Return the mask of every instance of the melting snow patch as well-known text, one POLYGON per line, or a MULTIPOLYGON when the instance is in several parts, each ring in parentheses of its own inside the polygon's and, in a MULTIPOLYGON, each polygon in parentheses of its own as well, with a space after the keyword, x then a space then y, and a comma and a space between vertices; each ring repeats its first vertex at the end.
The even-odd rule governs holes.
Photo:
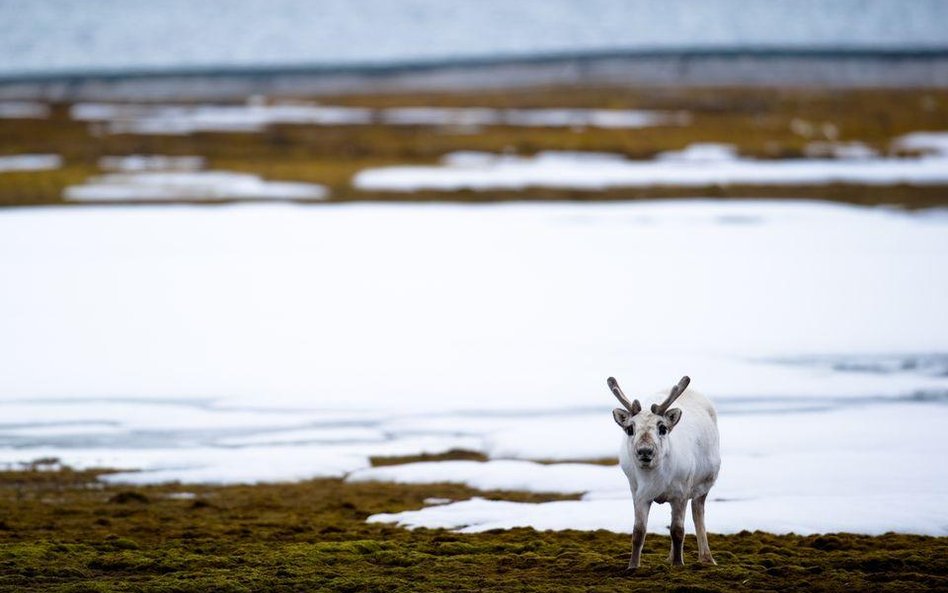
MULTIPOLYGON (((892 158, 761 160, 738 158, 728 146, 705 144, 691 146, 682 151, 662 154, 654 161, 632 161, 613 155, 543 152, 531 157, 466 153, 447 155, 440 166, 396 166, 364 170, 355 176, 354 183, 359 189, 379 191, 460 190, 518 190, 530 187, 595 190, 617 187, 675 186, 684 187, 737 184, 760 185, 815 185, 842 183, 877 185, 904 184, 923 185, 948 183, 948 153, 912 158, 892 158)), ((911 146, 940 146, 934 138, 910 141, 911 146)))
POLYGON ((707 163, 733 161, 737 159, 737 153, 736 149, 733 145, 713 143, 694 143, 679 151, 669 151, 658 154, 656 159, 662 161, 674 162, 707 163))
POLYGON ((846 143, 836 142, 811 142, 804 147, 804 154, 810 158, 830 158, 854 160, 875 158, 879 156, 878 152, 871 148, 860 142, 850 142, 846 143))
POLYGON ((196 132, 257 132, 272 124, 347 125, 364 125, 378 122, 389 125, 476 127, 497 125, 539 127, 589 127, 629 129, 663 125, 686 125, 689 120, 688 114, 635 110, 579 109, 513 109, 503 110, 484 108, 397 107, 377 110, 368 108, 324 105, 308 103, 270 104, 254 101, 244 105, 162 105, 95 103, 76 103, 71 110, 72 118, 79 121, 106 122, 110 133, 159 134, 188 134, 196 132))
POLYGON ((153 155, 131 155, 127 156, 107 156, 99 159, 99 167, 105 171, 126 172, 155 171, 194 171, 202 169, 205 164, 205 158, 198 156, 175 156, 153 155))
POLYGON ((463 461, 422 462, 369 468, 355 472, 348 477, 348 481, 359 482, 371 481, 408 483, 413 484, 447 482, 464 484, 482 490, 504 489, 537 492, 583 492, 591 490, 621 490, 626 481, 618 467, 579 463, 564 463, 544 464, 520 460, 493 460, 487 462, 463 461))
POLYGON ((199 132, 258 132, 273 124, 352 125, 372 123, 372 111, 363 108, 328 106, 309 104, 284 104, 268 105, 262 104, 232 105, 151 105, 95 103, 78 103, 71 108, 72 119, 83 121, 107 122, 109 133, 120 133, 178 135, 199 132))
POLYGON ((49 106, 44 103, 28 101, 0 101, 0 119, 44 119, 48 117, 50 112, 49 106))
POLYGON ((193 500, 197 498, 196 493, 192 492, 173 492, 167 494, 165 498, 172 500, 193 500))
POLYGON ((664 125, 683 125, 689 122, 688 114, 633 110, 581 109, 515 109, 501 110, 485 108, 452 108, 406 107, 381 110, 380 120, 385 123, 395 125, 459 126, 463 127, 501 125, 527 127, 561 127, 580 128, 591 127, 621 129, 630 129, 664 125))
POLYGON ((914 132, 901 137, 894 142, 894 146, 899 149, 919 151, 929 153, 948 158, 948 132, 914 132))
POLYGON ((0 173, 12 171, 32 171, 58 169, 62 164, 61 156, 48 154, 24 154, 20 155, 0 156, 0 173))
MULTIPOLYGON (((905 504, 905 498, 867 493, 857 498, 825 496, 802 498, 777 496, 751 501, 719 501, 709 498, 706 517, 708 531, 715 533, 734 533, 747 529, 758 529, 774 533, 812 534, 834 532, 844 532, 876 535, 891 531, 942 536, 948 534, 948 519, 941 496, 926 494, 912 495, 912 505, 905 504)), ((372 515, 367 520, 373 523, 394 523, 407 528, 444 528, 469 533, 529 526, 539 530, 605 530, 631 534, 634 518, 631 498, 527 503, 484 499, 476 497, 468 500, 397 513, 372 515)), ((669 506, 657 504, 651 511, 648 523, 648 532, 668 534, 669 506)), ((690 513, 686 513, 686 531, 693 534, 694 528, 690 513)))
POLYGON ((532 127, 566 127, 577 128, 590 127, 624 129, 630 129, 664 125, 683 125, 691 121, 687 114, 643 111, 637 110, 573 109, 517 109, 502 112, 504 125, 532 127))
POLYGON ((320 200, 325 198, 328 192, 324 186, 310 183, 265 181, 256 175, 223 171, 203 171, 199 172, 154 172, 110 174, 91 178, 84 185, 65 188, 64 199, 76 201, 143 201, 208 200, 320 200))
MULTIPOLYGON (((710 494, 709 525, 714 532, 735 532, 746 528, 777 532, 818 533, 837 531, 880 533, 891 530, 948 535, 948 511, 940 504, 948 479, 948 472, 937 463, 945 453, 945 440, 938 432, 948 419, 948 407, 938 403, 888 405, 885 417, 917 417, 916 433, 907 438, 901 426, 881 424, 879 408, 858 407, 817 413, 812 411, 720 415, 723 463, 720 478, 710 494), (912 505, 892 503, 912 499, 912 505), (916 459, 919 463, 904 463, 904 459, 916 459)), ((351 481, 371 480, 410 483, 456 482, 481 489, 568 493, 584 492, 581 502, 534 504, 492 502, 476 499, 430 509, 371 517, 371 521, 389 521, 412 527, 441 527, 471 531, 528 526, 540 529, 592 529, 631 530, 632 504, 627 482, 619 467, 571 463, 544 465, 530 462, 501 460, 484 462, 429 462, 360 470, 348 476, 351 481)), ((667 507, 659 507, 649 529, 662 532, 667 524, 667 507)), ((618 430, 611 426, 614 453, 621 439, 618 430)), ((587 422, 587 429, 604 429, 604 424, 587 422)))
POLYGON ((503 122, 503 118, 497 110, 485 108, 441 108, 419 107, 403 107, 382 110, 381 122, 392 125, 458 126, 462 127, 498 125, 503 122))

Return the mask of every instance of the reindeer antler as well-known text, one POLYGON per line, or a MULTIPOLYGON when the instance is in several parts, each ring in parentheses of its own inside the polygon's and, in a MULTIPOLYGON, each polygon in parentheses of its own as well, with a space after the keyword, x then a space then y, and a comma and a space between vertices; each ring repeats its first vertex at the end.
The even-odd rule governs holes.
POLYGON ((664 415, 668 409, 687 387, 690 382, 690 378, 687 376, 683 376, 679 382, 671 390, 669 394, 662 404, 652 404, 651 409, 652 413, 658 415, 664 415))
POLYGON ((615 378, 609 377, 607 381, 608 386, 614 395, 619 401, 633 416, 637 414, 641 411, 641 405, 637 399, 632 402, 629 402, 628 398, 624 395, 615 378))

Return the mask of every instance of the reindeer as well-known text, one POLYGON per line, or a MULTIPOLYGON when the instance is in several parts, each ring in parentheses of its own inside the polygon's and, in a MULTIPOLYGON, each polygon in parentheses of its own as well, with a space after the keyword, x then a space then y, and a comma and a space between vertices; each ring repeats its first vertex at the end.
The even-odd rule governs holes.
POLYGON ((671 548, 668 560, 675 565, 683 565, 684 514, 689 499, 696 531, 700 562, 715 564, 708 543, 704 517, 705 500, 716 479, 720 468, 719 438, 715 408, 707 398, 693 391, 686 391, 691 379, 685 375, 660 404, 654 402, 645 413, 638 399, 630 402, 612 376, 607 381, 608 386, 623 407, 613 409, 613 418, 626 434, 620 450, 620 464, 628 479, 633 497, 635 518, 632 540, 632 551, 628 569, 633 570, 639 567, 651 503, 669 502, 671 506, 671 548), (670 407, 677 399, 679 408, 670 407))

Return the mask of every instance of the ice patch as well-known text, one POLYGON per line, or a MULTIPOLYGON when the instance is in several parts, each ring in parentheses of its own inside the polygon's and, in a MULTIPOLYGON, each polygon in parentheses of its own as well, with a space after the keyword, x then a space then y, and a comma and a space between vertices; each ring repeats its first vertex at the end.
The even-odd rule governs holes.
MULTIPOLYGON (((508 155, 476 155, 468 152, 457 155, 448 155, 438 166, 394 166, 362 170, 353 178, 354 185, 361 190, 406 192, 429 190, 443 191, 472 190, 520 190, 530 187, 591 190, 602 190, 613 187, 642 187, 655 186, 698 187, 736 184, 759 185, 820 185, 838 183, 877 185, 904 184, 935 185, 948 183, 948 155, 942 153, 914 158, 848 158, 781 160, 757 160, 735 157, 732 149, 723 145, 699 144, 678 152, 662 153, 653 161, 633 161, 615 157, 585 156, 574 153, 543 152, 531 157, 508 155)), ((913 146, 934 146, 934 139, 928 138, 909 142, 913 146)))
POLYGON ((62 159, 59 155, 45 154, 23 154, 17 155, 0 156, 0 173, 14 171, 33 171, 57 169, 62 166, 62 159))
MULTIPOLYGON (((90 178, 84 185, 67 187, 64 191, 64 199, 75 201, 155 201, 200 200, 319 200, 327 198, 328 192, 325 186, 310 183, 265 181, 256 175, 223 171, 163 172, 123 173, 110 174, 90 178)), ((119 166, 128 166, 127 161, 119 166)), ((144 166, 140 161, 136 166, 144 166)))

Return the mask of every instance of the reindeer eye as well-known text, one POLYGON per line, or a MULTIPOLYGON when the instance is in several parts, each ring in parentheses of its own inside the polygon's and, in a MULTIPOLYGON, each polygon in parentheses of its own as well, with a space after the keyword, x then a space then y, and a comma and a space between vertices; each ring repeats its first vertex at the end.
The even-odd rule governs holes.
POLYGON ((659 424, 658 426, 658 430, 659 434, 663 436, 667 433, 667 429, 665 425, 663 424, 659 424))
POLYGON ((624 428, 627 435, 632 436, 634 433, 634 425, 631 425, 624 428))

